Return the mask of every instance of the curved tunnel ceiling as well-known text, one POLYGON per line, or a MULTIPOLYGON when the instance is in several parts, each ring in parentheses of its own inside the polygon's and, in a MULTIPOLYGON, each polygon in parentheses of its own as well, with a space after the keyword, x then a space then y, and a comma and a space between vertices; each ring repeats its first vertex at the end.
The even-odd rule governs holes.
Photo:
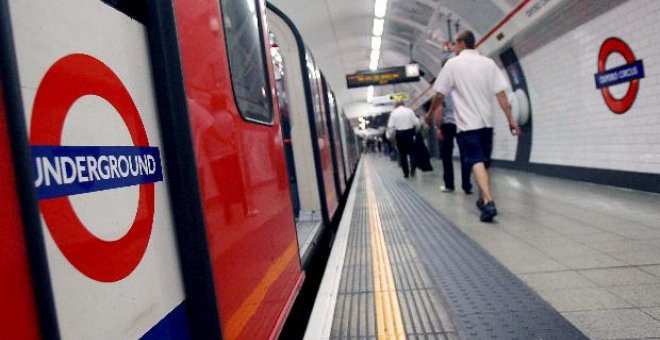
MULTIPOLYGON (((472 29, 478 39, 486 34, 502 20, 524 0, 388 0, 385 28, 382 38, 380 68, 405 64, 414 61, 419 63, 426 79, 416 83, 376 87, 375 95, 404 91, 409 92, 413 98, 422 93, 439 70, 439 64, 446 55, 441 45, 461 29, 472 29)), ((364 102, 366 97, 366 88, 354 89, 347 89, 344 75, 368 69, 371 50, 372 27, 374 15, 374 0, 271 0, 269 1, 287 15, 296 25, 306 43, 312 51, 319 66, 335 91, 341 105, 364 102)))

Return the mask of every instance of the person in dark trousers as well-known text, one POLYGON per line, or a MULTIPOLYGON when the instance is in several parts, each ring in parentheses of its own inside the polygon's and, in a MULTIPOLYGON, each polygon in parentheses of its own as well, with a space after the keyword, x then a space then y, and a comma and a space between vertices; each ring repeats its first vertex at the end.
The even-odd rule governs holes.
POLYGON ((399 154, 400 165, 406 178, 410 175, 415 176, 415 167, 414 158, 412 154, 414 145, 415 132, 420 123, 413 110, 404 106, 404 101, 398 101, 395 105, 394 109, 390 114, 387 126, 389 130, 395 130, 395 138, 399 154))
POLYGON ((480 195, 476 203, 481 212, 480 220, 484 222, 492 222, 497 213, 496 207, 490 189, 488 169, 491 159, 493 136, 493 113, 492 100, 495 96, 508 121, 510 131, 513 136, 518 136, 521 131, 511 112, 511 108, 506 95, 507 84, 500 70, 492 59, 482 56, 475 48, 475 38, 473 33, 467 29, 457 34, 455 51, 459 55, 450 59, 441 70, 432 88, 437 92, 426 115, 435 114, 436 125, 442 122, 444 110, 442 104, 445 96, 451 92, 455 107, 455 117, 458 131, 457 140, 466 164, 471 167, 480 191, 480 195))
POLYGON ((419 169, 424 172, 434 171, 430 161, 430 154, 426 146, 424 138, 421 131, 417 131, 415 137, 413 151, 413 155, 415 167, 419 169))
MULTIPOLYGON (((455 123, 454 110, 454 105, 450 94, 444 97, 444 111, 443 120, 437 132, 437 138, 440 142, 440 153, 443 166, 443 175, 444 185, 440 188, 442 192, 448 193, 455 191, 454 178, 453 153, 454 147, 454 141, 457 131, 457 127, 455 123)), ((465 162, 462 154, 459 149, 460 156, 461 172, 461 182, 463 191, 467 194, 472 194, 472 186, 470 177, 471 171, 465 162)))

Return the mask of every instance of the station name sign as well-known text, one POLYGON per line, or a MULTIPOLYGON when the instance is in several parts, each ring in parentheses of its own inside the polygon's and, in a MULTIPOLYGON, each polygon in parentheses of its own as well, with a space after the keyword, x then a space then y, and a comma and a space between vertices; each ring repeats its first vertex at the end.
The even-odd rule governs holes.
POLYGON ((361 71, 346 76, 347 86, 349 88, 354 88, 368 86, 372 86, 387 85, 399 83, 420 81, 419 64, 409 64, 407 65, 381 69, 374 71, 361 71))
POLYGON ((627 82, 638 79, 644 78, 644 66, 642 60, 637 60, 631 63, 599 73, 595 75, 596 88, 599 89, 627 82))

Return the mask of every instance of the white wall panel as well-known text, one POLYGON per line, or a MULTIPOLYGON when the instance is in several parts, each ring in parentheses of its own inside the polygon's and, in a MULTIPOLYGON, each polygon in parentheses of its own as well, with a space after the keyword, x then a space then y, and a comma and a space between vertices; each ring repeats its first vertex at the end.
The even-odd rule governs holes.
MULTIPOLYGON (((141 337, 183 302, 184 297, 166 176, 163 181, 154 183, 153 214, 147 247, 135 268, 123 277, 113 280, 101 280, 78 269, 62 252, 63 244, 57 243, 41 210, 48 261, 61 337, 65 339, 128 339, 141 337)), ((28 128, 33 124, 33 108, 38 91, 47 71, 59 60, 74 54, 84 54, 100 61, 116 74, 134 102, 151 146, 162 149, 149 57, 146 31, 144 26, 100 1, 65 0, 44 2, 16 0, 9 2, 18 62, 21 89, 28 128)), ((134 146, 127 126, 138 125, 137 119, 128 123, 119 118, 117 109, 100 96, 90 94, 79 98, 68 110, 60 144, 70 146, 134 146)), ((95 238, 94 244, 121 239, 128 232, 134 219, 143 218, 136 214, 139 194, 136 186, 127 186, 116 189, 84 193, 76 196, 64 196, 71 201, 73 211, 95 238)), ((84 67, 71 70, 70 82, 81 84, 102 77, 84 67)), ((67 247, 92 248, 80 236, 82 230, 78 229, 64 241, 67 247)), ((77 258, 86 257, 95 260, 97 254, 78 252, 77 258)), ((97 266, 103 271, 115 270, 113 265, 97 266)), ((131 250, 123 247, 121 255, 131 250)))
MULTIPOLYGON (((503 111, 500 107, 495 97, 493 97, 492 107, 494 108, 494 127, 493 146, 492 159, 501 160, 514 161, 516 158, 516 153, 518 145, 518 138, 511 135, 507 118, 503 111)), ((502 75, 509 83, 509 79, 504 70, 502 68, 502 75)), ((511 84, 506 91, 507 93, 511 93, 511 84)))
MULTIPOLYGON (((584 1, 556 15, 541 28, 514 43, 513 49, 524 51, 519 56, 528 84, 533 114, 533 137, 531 163, 537 163, 660 174, 660 34, 660 1, 637 0, 622 3, 613 1, 584 1), (645 78, 641 79, 640 89, 635 102, 630 110, 621 115, 615 114, 608 109, 600 91, 595 86, 594 76, 597 72, 598 55, 601 44, 609 37, 618 37, 628 44, 638 60, 644 60, 645 78), (539 41, 547 42, 537 48, 529 49, 539 41), (562 25, 570 27, 576 23, 581 23, 573 28, 561 30, 562 25), (609 11, 602 13, 605 4, 612 6, 609 11)), ((623 58, 613 54, 607 61, 607 69, 624 64, 623 58)), ((615 96, 621 97, 628 87, 628 82, 611 88, 615 96)), ((504 159, 499 145, 500 141, 496 136, 495 158, 504 159)))

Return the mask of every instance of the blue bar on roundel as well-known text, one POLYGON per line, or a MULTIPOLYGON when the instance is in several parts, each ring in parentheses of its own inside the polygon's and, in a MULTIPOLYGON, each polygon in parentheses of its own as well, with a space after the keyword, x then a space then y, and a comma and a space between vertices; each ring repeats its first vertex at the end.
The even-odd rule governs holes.
POLYGON ((39 200, 80 194, 162 181, 163 175, 159 149, 155 147, 109 146, 31 146, 32 159, 34 174, 34 181, 39 200))
POLYGON ((631 81, 636 79, 640 79, 645 77, 643 61, 641 60, 634 61, 635 62, 611 69, 601 73, 595 74, 596 89, 599 89, 631 81))

